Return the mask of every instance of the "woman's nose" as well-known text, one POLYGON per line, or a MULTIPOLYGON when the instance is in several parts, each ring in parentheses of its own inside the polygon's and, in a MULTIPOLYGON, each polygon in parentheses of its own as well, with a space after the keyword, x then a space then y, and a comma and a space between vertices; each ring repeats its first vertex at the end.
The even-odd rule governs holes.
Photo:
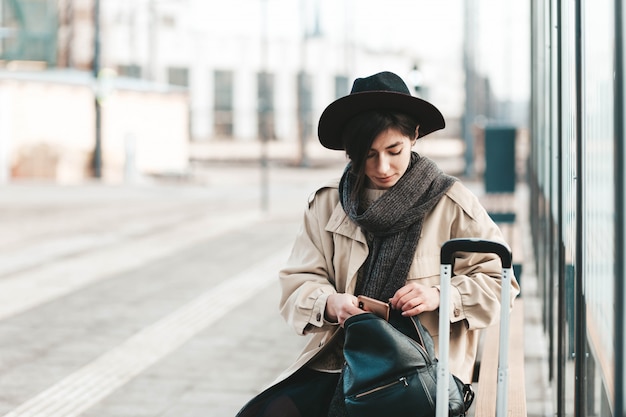
POLYGON ((389 160, 386 156, 382 155, 383 156, 380 156, 378 160, 378 164, 377 168, 380 173, 385 173, 388 171, 390 164, 389 165, 389 160))

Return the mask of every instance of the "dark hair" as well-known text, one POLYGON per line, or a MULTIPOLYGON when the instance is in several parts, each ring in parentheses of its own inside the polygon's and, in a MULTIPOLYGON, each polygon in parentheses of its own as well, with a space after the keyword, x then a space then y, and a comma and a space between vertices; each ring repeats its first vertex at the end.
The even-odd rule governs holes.
POLYGON ((413 139, 417 138, 417 130, 418 122, 413 118, 403 113, 389 111, 375 110, 361 113, 350 120, 346 125, 342 134, 342 141, 344 145, 346 153, 351 162, 351 171, 355 176, 354 188, 352 191, 354 197, 358 197, 366 184, 365 171, 366 160, 370 149, 376 137, 380 134, 391 128, 398 130, 402 134, 413 139))

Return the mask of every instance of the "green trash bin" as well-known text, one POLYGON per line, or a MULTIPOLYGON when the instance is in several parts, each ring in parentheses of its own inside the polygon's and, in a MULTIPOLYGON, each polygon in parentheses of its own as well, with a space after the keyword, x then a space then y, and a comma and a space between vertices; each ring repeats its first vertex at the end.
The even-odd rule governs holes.
POLYGON ((488 193, 511 193, 515 191, 516 178, 515 155, 515 148, 516 128, 512 126, 486 126, 484 131, 485 151, 485 169, 484 173, 485 191, 488 193))

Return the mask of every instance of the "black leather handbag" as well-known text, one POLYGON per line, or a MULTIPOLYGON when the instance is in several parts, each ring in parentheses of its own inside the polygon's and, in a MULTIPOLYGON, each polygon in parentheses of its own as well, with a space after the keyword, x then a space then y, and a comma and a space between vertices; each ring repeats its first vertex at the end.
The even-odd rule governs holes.
MULTIPOLYGON (((343 385, 346 409, 349 416, 360 417, 402 416, 433 417, 435 413, 437 386, 437 361, 432 337, 422 325, 417 317, 404 317, 394 311, 388 322, 372 313, 366 313, 353 316, 346 320, 344 349, 345 363, 343 385)), ((464 416, 473 399, 471 387, 450 374, 449 393, 449 417, 464 416)))

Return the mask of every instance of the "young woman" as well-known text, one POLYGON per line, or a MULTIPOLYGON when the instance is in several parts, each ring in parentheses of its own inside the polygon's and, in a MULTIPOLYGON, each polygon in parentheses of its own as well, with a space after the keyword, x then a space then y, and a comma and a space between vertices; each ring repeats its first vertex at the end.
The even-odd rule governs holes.
MULTIPOLYGON (((411 151, 417 139, 445 127, 443 116, 432 104, 411 95, 405 83, 396 74, 385 72, 355 80, 350 94, 330 104, 320 118, 318 132, 321 144, 330 149, 345 150, 350 161, 340 179, 318 190, 310 199, 303 224, 286 265, 280 272, 281 291, 280 312, 298 334, 309 336, 308 343, 295 363, 278 377, 275 384, 248 403, 238 416, 274 416, 313 417, 345 415, 340 379, 343 366, 343 324, 350 316, 362 313, 356 296, 363 294, 385 302, 405 316, 418 315, 437 343, 439 298, 440 246, 451 238, 470 237, 503 241, 502 234, 473 194, 454 178, 445 174, 430 160, 411 151)), ((466 254, 455 261, 451 305, 443 306, 451 311, 450 372, 470 384, 478 341, 477 330, 489 326, 498 316, 500 309, 500 263, 498 257, 482 254, 466 254)), ((509 307, 520 290, 513 279, 509 307)))

